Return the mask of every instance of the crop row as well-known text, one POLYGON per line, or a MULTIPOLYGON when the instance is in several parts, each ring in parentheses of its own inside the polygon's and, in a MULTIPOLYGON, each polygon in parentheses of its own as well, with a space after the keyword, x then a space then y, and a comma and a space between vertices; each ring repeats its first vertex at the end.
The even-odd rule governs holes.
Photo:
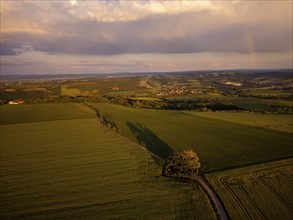
POLYGON ((293 209, 292 190, 291 185, 292 187, 293 182, 291 177, 293 173, 292 170, 292 160, 288 160, 285 162, 279 163, 278 165, 263 167, 244 168, 210 175, 209 180, 222 199, 226 207, 229 214, 232 219, 286 219, 293 216, 293 209))

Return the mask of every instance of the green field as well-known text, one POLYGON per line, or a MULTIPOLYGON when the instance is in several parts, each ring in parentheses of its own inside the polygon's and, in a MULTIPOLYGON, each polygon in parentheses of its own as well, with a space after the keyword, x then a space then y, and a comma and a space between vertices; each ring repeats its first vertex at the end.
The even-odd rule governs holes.
POLYGON ((226 104, 231 104, 236 105, 246 110, 262 110, 274 112, 280 107, 288 107, 293 106, 293 101, 289 100, 284 100, 264 99, 256 98, 236 97, 224 97, 219 100, 219 101, 226 104))
POLYGON ((288 132, 293 133, 293 115, 291 114, 266 114, 244 113, 239 113, 217 112, 199 112, 189 111, 185 113, 188 113, 197 116, 220 120, 247 125, 258 127, 268 128, 276 130, 288 132))
POLYGON ((289 92, 289 91, 277 89, 272 89, 268 87, 263 87, 259 88, 255 88, 245 89, 242 91, 246 94, 252 95, 265 96, 269 96, 286 97, 292 97, 292 93, 289 92))
POLYGON ((120 95, 123 96, 139 96, 144 97, 148 96, 149 92, 146 90, 135 90, 133 91, 112 91, 105 94, 110 95, 118 96, 120 95))
POLYGON ((35 88, 28 88, 21 90, 24 91, 28 91, 26 92, 33 91, 49 91, 45 88, 39 87, 35 88))
POLYGON ((201 99, 212 100, 225 104, 230 104, 235 105, 245 110, 262 110, 272 112, 276 112, 277 108, 292 107, 293 105, 293 100, 267 99, 263 98, 247 97, 225 96, 222 95, 218 93, 208 93, 206 94, 202 93, 198 93, 196 94, 182 96, 178 96, 168 97, 167 99, 171 101, 184 101, 201 99))
POLYGON ((220 99, 225 98, 224 96, 218 93, 195 93, 195 94, 179 96, 172 96, 167 98, 168 100, 173 101, 178 101, 182 100, 184 101, 198 99, 220 99))
POLYGON ((224 203, 229 215, 233 219, 273 219, 271 220, 280 219, 293 219, 293 198, 292 196, 293 192, 292 188, 293 180, 293 159, 291 159, 265 164, 211 174, 206 177, 216 191, 224 203))
POLYGON ((158 98, 148 97, 135 97, 130 99, 137 100, 152 101, 160 101, 162 100, 158 98))
POLYGON ((129 138, 145 146, 151 151, 166 158, 170 152, 191 148, 197 152, 200 158, 202 165, 202 171, 213 171, 246 165, 293 156, 293 151, 292 147, 293 137, 291 133, 259 127, 250 126, 242 124, 202 117, 179 111, 174 111, 147 109, 137 109, 129 108, 117 105, 102 103, 92 104, 106 117, 108 121, 115 125, 120 133, 129 138))
POLYGON ((78 104, 36 104, 38 105, 32 104, 27 104, 23 105, 4 105, 0 106, 0 124, 9 124, 29 122, 47 121, 58 120, 72 119, 83 118, 87 118, 94 117, 94 114, 85 106, 78 104))
POLYGON ((83 117, 91 117, 91 113, 85 113, 76 105, 21 105, 17 106, 1 106, 1 138, 0 144, 1 148, 0 193, 1 197, 0 204, 0 219, 7 219, 216 219, 206 196, 199 187, 186 182, 160 176, 162 170, 147 153, 136 148, 129 143, 114 136, 103 127, 98 127, 96 119, 83 117), (65 111, 68 115, 66 120, 57 120, 64 117, 65 111), (44 117, 44 109, 52 111, 44 117), (28 122, 30 117, 34 122, 28 122))
POLYGON ((80 89, 76 88, 68 88, 68 86, 64 85, 62 86, 61 87, 61 95, 64 96, 76 96, 81 95, 81 93, 80 89))

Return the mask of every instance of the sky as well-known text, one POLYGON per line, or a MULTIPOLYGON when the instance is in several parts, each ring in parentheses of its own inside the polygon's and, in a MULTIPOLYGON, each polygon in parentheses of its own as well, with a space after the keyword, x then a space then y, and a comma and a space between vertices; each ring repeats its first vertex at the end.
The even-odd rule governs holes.
POLYGON ((292 68, 292 0, 243 1, 235 0, 226 1, 192 0, 184 1, 116 0, 110 1, 94 0, 88 1, 70 0, 52 1, 0 0, 1 26, 1 74, 72 74, 95 73, 134 72, 151 72, 228 69, 292 68))

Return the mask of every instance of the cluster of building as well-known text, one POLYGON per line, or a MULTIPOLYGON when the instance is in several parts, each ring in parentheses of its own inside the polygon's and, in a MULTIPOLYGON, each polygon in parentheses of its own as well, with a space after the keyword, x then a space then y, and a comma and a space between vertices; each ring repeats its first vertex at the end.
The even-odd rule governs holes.
POLYGON ((192 94, 199 93, 203 93, 203 91, 201 90, 195 89, 189 86, 177 84, 178 85, 163 85, 161 90, 156 93, 157 96, 176 96, 192 94))
POLYGON ((229 85, 238 86, 242 86, 243 84, 238 82, 234 82, 228 81, 223 84, 229 85))
POLYGON ((159 92, 155 95, 160 96, 171 96, 184 95, 198 93, 202 93, 202 91, 190 90, 176 89, 178 90, 162 91, 159 92))
POLYGON ((18 99, 14 100, 9 100, 8 103, 10 105, 20 104, 24 104, 25 103, 23 99, 18 99))

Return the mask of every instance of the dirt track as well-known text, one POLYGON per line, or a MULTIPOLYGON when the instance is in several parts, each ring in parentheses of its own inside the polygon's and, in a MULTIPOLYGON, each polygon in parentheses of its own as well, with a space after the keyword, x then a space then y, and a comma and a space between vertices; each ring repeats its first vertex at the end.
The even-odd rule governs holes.
POLYGON ((223 220, 227 220, 229 219, 228 215, 219 198, 204 180, 199 177, 196 177, 195 179, 201 186, 204 189, 205 193, 208 193, 210 198, 212 199, 215 206, 217 210, 218 214, 221 218, 223 220))
MULTIPOLYGON (((215 209, 216 207, 217 217, 219 217, 223 220, 229 220, 228 214, 227 213, 219 198, 215 192, 212 189, 206 182, 204 182, 206 181, 198 176, 196 178, 195 176, 195 181, 190 180, 192 181, 190 182, 198 182, 203 189, 209 199, 211 204, 214 204, 215 209)), ((114 133, 112 134, 118 137, 140 149, 147 152, 162 162, 164 162, 167 160, 164 158, 162 158, 149 151, 145 148, 143 146, 139 145, 120 135, 116 133, 114 133)))

